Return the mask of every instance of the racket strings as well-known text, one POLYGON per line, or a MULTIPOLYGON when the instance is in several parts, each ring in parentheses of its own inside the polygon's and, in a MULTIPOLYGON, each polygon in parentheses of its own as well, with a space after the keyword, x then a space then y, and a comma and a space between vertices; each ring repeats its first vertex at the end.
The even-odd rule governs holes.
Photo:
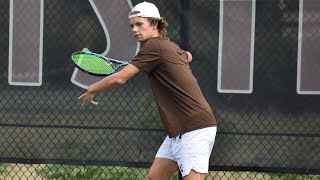
POLYGON ((100 57, 91 55, 83 54, 75 54, 73 58, 76 64, 81 68, 89 72, 97 74, 106 74, 113 73, 115 69, 112 64, 108 62, 104 59, 100 57))

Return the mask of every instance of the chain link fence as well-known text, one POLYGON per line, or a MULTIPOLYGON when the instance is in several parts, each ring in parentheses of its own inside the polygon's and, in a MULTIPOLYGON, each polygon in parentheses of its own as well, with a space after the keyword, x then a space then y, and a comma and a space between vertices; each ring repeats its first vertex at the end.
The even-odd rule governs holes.
MULTIPOLYGON (((110 56, 116 59, 125 59, 130 60, 139 49, 139 44, 134 41, 128 23, 127 15, 132 6, 140 2, 136 0, 72 0, 68 1, 54 0, 9 0, 0 2, 0 99, 0 179, 144 179, 152 162, 158 148, 166 135, 160 120, 154 98, 146 74, 140 73, 121 87, 96 95, 100 105, 96 107, 81 107, 81 102, 77 99, 89 84, 100 79, 77 71, 70 61, 70 56, 74 51, 88 50, 110 56)), ((320 3, 313 0, 250 0, 245 1, 193 0, 177 0, 173 1, 149 0, 157 5, 169 24, 168 35, 170 39, 191 52, 194 58, 190 66, 218 121, 218 131, 214 148, 210 160, 210 171, 205 179, 320 179, 320 133, 319 86, 320 64, 318 58, 320 18, 320 3)), ((172 179, 180 179, 177 172, 172 179)))

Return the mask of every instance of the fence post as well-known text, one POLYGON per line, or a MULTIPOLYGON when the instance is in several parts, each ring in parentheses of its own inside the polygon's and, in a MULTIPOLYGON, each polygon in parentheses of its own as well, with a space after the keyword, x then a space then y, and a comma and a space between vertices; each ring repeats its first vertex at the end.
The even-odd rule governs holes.
MULTIPOLYGON (((181 5, 180 12, 180 44, 181 48, 185 50, 189 50, 189 31, 190 27, 189 18, 189 10, 190 12, 189 5, 189 0, 180 0, 180 7, 181 5)), ((183 178, 181 173, 179 170, 179 180, 182 180, 183 178)))
POLYGON ((189 16, 189 10, 190 12, 189 5, 189 0, 180 0, 181 9, 180 10, 180 44, 181 48, 185 50, 189 50, 189 33, 190 29, 189 16))

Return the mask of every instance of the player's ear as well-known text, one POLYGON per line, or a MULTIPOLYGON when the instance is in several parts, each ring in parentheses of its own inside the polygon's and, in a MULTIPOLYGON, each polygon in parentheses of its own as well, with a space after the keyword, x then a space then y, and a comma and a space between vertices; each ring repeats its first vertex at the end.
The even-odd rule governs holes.
POLYGON ((158 25, 158 21, 156 19, 152 19, 149 21, 151 26, 154 26, 154 28, 157 28, 158 25))
POLYGON ((158 21, 154 20, 155 21, 154 25, 156 26, 154 27, 158 27, 158 21))

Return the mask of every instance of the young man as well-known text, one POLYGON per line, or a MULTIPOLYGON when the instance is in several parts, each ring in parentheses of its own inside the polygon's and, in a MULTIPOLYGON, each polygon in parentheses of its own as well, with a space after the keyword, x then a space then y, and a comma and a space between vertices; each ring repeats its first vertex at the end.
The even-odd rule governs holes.
POLYGON ((168 134, 157 153, 154 161, 147 176, 147 179, 157 179, 161 180, 168 179, 179 169, 184 179, 187 180, 205 179, 205 175, 208 171, 209 159, 214 143, 216 132, 216 121, 209 105, 203 96, 198 84, 189 67, 192 57, 191 53, 183 50, 177 45, 166 38, 166 31, 168 24, 161 17, 157 8, 153 3, 144 2, 136 5, 129 14, 130 25, 135 38, 142 43, 142 47, 140 51, 132 61, 124 68, 120 71, 99 81, 89 86, 87 91, 78 98, 83 100, 82 106, 87 102, 96 105, 99 103, 92 99, 95 93, 107 90, 123 84, 141 70, 147 73, 153 90, 160 116, 167 134, 168 134))

